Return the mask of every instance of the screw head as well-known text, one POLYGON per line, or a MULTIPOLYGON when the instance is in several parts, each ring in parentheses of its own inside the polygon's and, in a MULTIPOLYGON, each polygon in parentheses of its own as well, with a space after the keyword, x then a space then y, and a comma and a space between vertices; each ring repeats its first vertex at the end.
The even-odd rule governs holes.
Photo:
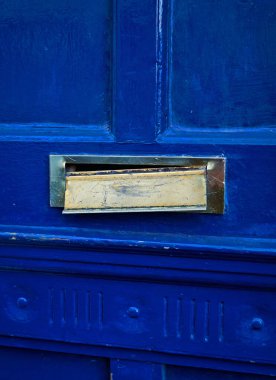
POLYGON ((19 297, 17 300, 17 305, 19 308, 23 308, 27 307, 28 303, 28 302, 27 298, 23 297, 19 297))
POLYGON ((138 318, 139 314, 140 313, 139 308, 131 306, 127 311, 128 316, 131 318, 138 318))
POLYGON ((261 330, 264 324, 264 323, 263 319, 259 318, 254 318, 252 321, 251 326, 253 330, 261 330))

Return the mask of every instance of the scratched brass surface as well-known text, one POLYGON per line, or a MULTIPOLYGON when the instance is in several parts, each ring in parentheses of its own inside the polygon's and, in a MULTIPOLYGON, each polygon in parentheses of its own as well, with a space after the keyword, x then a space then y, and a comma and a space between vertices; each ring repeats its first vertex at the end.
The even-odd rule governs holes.
MULTIPOLYGON (((50 203, 51 207, 64 207, 65 201, 65 189, 67 172, 66 171, 66 165, 69 164, 93 165, 95 167, 98 165, 110 165, 118 168, 128 166, 134 166, 143 168, 155 166, 170 167, 206 167, 207 208, 199 210, 191 210, 192 212, 221 214, 224 213, 225 203, 225 171, 226 159, 223 157, 202 157, 180 156, 126 156, 122 155, 118 156, 114 155, 50 155, 50 203)), ((177 207, 169 207, 167 211, 179 211, 177 207)), ((180 209, 180 211, 189 211, 187 207, 180 209)), ((78 213, 83 212, 79 209, 78 213)), ((155 211, 153 208, 149 211, 155 211)), ((69 211, 64 212, 69 214, 69 211)))
POLYGON ((71 213, 109 212, 136 211, 163 211, 172 208, 175 210, 206 210, 207 205, 206 186, 206 168, 190 168, 176 167, 168 168, 151 168, 119 170, 110 170, 94 172, 82 172, 68 173, 66 180, 65 203, 64 212, 71 213))

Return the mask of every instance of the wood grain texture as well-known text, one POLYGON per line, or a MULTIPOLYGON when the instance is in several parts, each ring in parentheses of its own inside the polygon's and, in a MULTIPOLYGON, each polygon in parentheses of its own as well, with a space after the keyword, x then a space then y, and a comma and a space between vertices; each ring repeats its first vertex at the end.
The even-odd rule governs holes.
POLYGON ((97 172, 84 172, 70 173, 66 179, 65 206, 65 212, 82 212, 121 211, 143 211, 186 210, 206 210, 207 206, 206 185, 206 168, 175 168, 162 168, 119 170, 116 171, 112 170, 97 172))

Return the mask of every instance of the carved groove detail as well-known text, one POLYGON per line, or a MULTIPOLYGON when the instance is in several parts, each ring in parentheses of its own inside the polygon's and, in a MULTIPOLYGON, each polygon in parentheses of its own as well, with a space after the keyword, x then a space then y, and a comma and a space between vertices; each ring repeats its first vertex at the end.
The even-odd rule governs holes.
POLYGON ((69 289, 61 288, 63 289, 57 289, 49 288, 48 293, 48 303, 49 307, 48 316, 48 321, 49 325, 61 326, 82 327, 86 329, 90 329, 92 324, 95 327, 100 329, 103 328, 104 318, 104 298, 102 292, 93 292, 89 290, 69 289))
MULTIPOLYGON (((161 333, 164 338, 168 338, 177 339, 189 342, 200 342, 204 343, 213 342, 224 342, 224 332, 225 306, 224 301, 220 301, 192 298, 185 298, 182 294, 177 297, 163 296, 161 300, 160 309, 162 318, 161 333)), ((48 325, 55 327, 62 327, 79 328, 89 330, 92 328, 98 330, 103 329, 106 323, 111 322, 114 316, 112 313, 105 316, 110 319, 105 321, 104 295, 102 291, 95 290, 64 288, 58 289, 48 288, 48 325)), ((117 305, 114 305, 115 310, 117 305)))
POLYGON ((224 322, 225 306, 223 301, 217 302, 208 300, 186 299, 179 297, 176 300, 171 298, 163 297, 163 337, 174 337, 189 341, 207 342, 212 341, 223 342, 224 338, 224 322))

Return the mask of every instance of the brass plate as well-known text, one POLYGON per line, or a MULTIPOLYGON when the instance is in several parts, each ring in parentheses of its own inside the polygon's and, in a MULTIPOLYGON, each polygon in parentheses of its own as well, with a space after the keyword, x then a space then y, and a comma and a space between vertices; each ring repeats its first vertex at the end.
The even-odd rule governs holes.
POLYGON ((81 213, 117 212, 162 211, 170 209, 177 211, 187 210, 192 211, 206 210, 207 206, 206 185, 206 167, 201 168, 166 167, 162 168, 152 168, 117 170, 110 170, 91 172, 82 172, 68 173, 66 180, 66 184, 64 213, 81 213))
MULTIPOLYGON (((139 166, 145 168, 153 166, 172 167, 206 167, 206 186, 207 206, 205 210, 195 210, 192 212, 211 213, 222 214, 224 211, 225 203, 224 199, 225 195, 225 166, 226 160, 222 157, 200 157, 178 156, 118 156, 106 155, 102 156, 90 155, 50 155, 50 203, 51 207, 64 207, 65 195, 66 169, 66 164, 105 165, 139 166)), ((163 208, 163 211, 176 211, 172 208, 163 208)), ((187 209, 181 211, 191 211, 187 209)))

